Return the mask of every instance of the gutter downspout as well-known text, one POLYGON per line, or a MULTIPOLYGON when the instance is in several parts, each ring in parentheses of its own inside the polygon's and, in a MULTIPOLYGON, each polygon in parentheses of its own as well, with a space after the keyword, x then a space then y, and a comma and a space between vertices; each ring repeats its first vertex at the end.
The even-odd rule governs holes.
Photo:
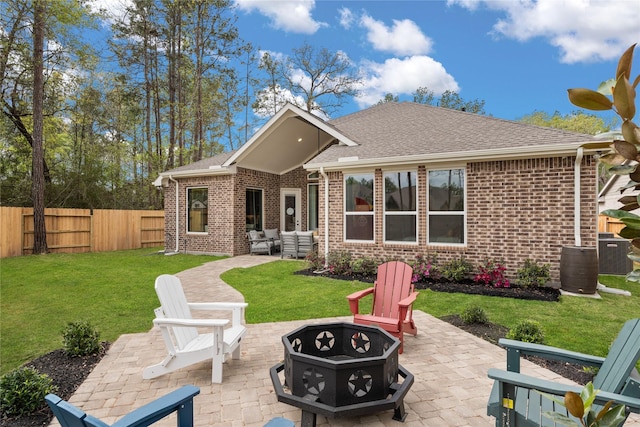
POLYGON ((325 172, 323 166, 320 166, 319 172, 324 179, 324 253, 325 263, 324 267, 327 268, 328 267, 327 254, 328 256, 329 246, 329 208, 328 206, 329 202, 329 180, 328 176, 325 172))
POLYGON ((575 163, 574 166, 574 231, 575 247, 581 247, 580 226, 580 217, 581 213, 580 206, 581 197, 580 186, 580 175, 581 169, 580 165, 583 158, 583 147, 579 147, 577 150, 575 163))
POLYGON ((173 178, 172 175, 169 175, 169 180, 175 182, 176 186, 175 197, 175 248, 174 252, 177 253, 179 252, 179 220, 178 222, 179 216, 179 185, 178 181, 173 178))

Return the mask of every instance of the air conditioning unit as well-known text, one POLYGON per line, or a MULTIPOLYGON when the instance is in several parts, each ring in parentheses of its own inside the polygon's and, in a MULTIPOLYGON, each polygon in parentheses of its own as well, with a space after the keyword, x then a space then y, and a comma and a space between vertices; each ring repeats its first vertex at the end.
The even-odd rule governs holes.
POLYGON ((625 275, 633 270, 633 263, 627 256, 630 246, 629 240, 616 238, 599 239, 598 253, 599 251, 599 274, 625 275))

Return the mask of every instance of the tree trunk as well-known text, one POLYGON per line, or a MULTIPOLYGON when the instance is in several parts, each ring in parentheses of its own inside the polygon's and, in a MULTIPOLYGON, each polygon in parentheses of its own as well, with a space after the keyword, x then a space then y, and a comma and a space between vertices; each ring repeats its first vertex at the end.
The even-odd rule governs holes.
POLYGON ((44 80, 43 71, 43 56, 46 4, 46 0, 34 0, 33 54, 33 71, 34 75, 33 82, 33 136, 32 159, 32 193, 34 217, 34 237, 33 254, 43 254, 48 252, 46 233, 44 196, 45 192, 44 166, 43 123, 44 80))

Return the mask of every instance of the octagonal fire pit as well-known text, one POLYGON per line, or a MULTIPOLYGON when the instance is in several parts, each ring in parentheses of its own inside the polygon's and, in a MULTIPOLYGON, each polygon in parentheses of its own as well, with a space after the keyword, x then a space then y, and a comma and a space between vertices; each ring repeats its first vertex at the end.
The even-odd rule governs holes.
POLYGON ((344 323, 334 323, 303 326, 282 337, 284 348, 284 362, 273 366, 269 372, 279 401, 302 408, 302 427, 315 427, 317 413, 328 417, 345 416, 357 416, 394 408, 394 420, 404 421, 405 415, 403 400, 414 380, 413 376, 398 363, 399 340, 378 327, 344 323), (280 374, 284 370, 284 385, 280 374))

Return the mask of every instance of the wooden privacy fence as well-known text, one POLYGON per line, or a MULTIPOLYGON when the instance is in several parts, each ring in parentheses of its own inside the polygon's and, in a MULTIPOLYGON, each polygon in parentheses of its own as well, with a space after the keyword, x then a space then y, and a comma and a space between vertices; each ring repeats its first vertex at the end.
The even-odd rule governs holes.
POLYGON ((603 233, 603 232, 608 233, 614 233, 616 237, 618 237, 618 233, 626 226, 617 219, 613 218, 603 215, 599 215, 598 220, 598 232, 603 233))
MULTIPOLYGON (((97 252, 164 246, 164 211, 128 210, 101 210, 45 208, 45 220, 49 252, 57 253, 97 252)), ((33 208, 0 207, 0 258, 32 254, 34 237, 33 208)))

